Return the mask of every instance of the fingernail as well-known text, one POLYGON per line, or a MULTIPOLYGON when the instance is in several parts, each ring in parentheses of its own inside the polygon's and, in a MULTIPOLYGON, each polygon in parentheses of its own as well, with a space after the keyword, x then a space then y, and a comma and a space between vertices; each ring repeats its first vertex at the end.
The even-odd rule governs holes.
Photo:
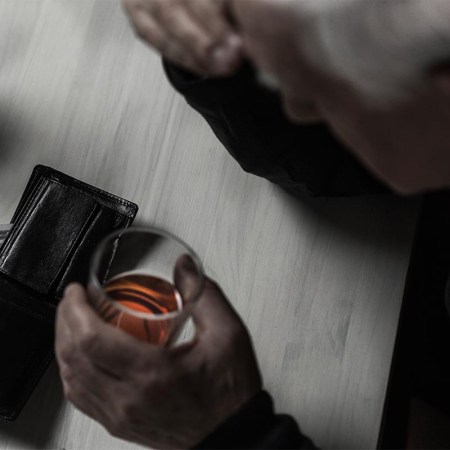
POLYGON ((181 268, 183 272, 184 272, 188 275, 196 275, 197 273, 197 269, 194 262, 190 256, 186 254, 182 256, 181 264, 181 268))

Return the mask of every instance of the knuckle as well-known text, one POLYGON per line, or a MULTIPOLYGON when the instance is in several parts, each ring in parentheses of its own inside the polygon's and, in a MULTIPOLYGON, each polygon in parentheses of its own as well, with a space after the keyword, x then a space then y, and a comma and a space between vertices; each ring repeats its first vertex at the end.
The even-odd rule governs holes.
POLYGON ((148 4, 150 10, 153 17, 157 19, 162 19, 164 16, 166 12, 167 8, 171 8, 171 2, 166 0, 153 0, 148 4))
POLYGON ((135 33, 137 37, 146 42, 156 49, 160 51, 164 44, 164 38, 163 41, 158 34, 156 30, 151 27, 147 26, 139 25, 135 25, 135 33))
POLYGON ((213 45, 213 40, 209 37, 205 37, 199 36, 195 34, 188 34, 184 37, 186 41, 191 42, 192 51, 196 58, 201 61, 205 63, 209 62, 209 56, 208 51, 213 45))
POLYGON ((58 361, 63 362, 67 364, 71 363, 73 360, 73 346, 70 345, 66 343, 63 343, 56 346, 56 354, 58 361))
POLYGON ((70 383, 70 382, 73 378, 73 373, 71 367, 67 365, 63 365, 65 366, 60 367, 60 376, 65 382, 66 383, 70 383))
POLYGON ((180 8, 180 4, 177 0, 167 1, 162 1, 158 0, 159 5, 157 13, 158 15, 158 19, 165 23, 169 26, 175 22, 177 18, 180 8))
POLYGON ((89 329, 82 333, 79 339, 79 347, 82 352, 87 355, 91 355, 91 354, 95 353, 98 347, 99 337, 98 332, 92 329, 89 329))
POLYGON ((154 397, 166 391, 169 385, 169 381, 170 381, 167 377, 158 375, 154 375, 149 377, 143 384, 142 390, 145 396, 150 397, 154 397))

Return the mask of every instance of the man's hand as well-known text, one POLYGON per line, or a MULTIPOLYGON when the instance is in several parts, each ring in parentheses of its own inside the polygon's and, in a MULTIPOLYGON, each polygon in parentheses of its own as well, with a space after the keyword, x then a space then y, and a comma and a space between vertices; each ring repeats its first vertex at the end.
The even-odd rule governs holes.
MULTIPOLYGON (((57 311, 56 336, 56 356, 66 397, 79 409, 100 423, 114 436, 148 446, 159 448, 190 448, 198 443, 261 389, 261 380, 250 338, 243 324, 216 284, 207 278, 203 292, 192 312, 197 331, 195 339, 178 347, 166 348, 138 341, 124 332, 102 321, 93 310, 81 285, 73 284, 68 287, 57 311)), ((188 258, 177 265, 175 281, 181 292, 189 289, 195 273, 188 258)))
POLYGON ((215 76, 225 76, 234 72, 240 64, 242 57, 242 44, 240 38, 229 22, 224 0, 123 0, 124 6, 138 35, 142 39, 169 60, 197 74, 215 76))
POLYGON ((369 2, 365 0, 246 0, 230 0, 231 8, 243 39, 246 53, 259 68, 277 78, 288 116, 294 121, 301 122, 322 119, 361 161, 383 181, 400 193, 410 193, 450 186, 450 97, 448 88, 432 81, 426 72, 431 63, 449 55, 450 35, 447 24, 450 19, 450 1, 425 1, 369 2))

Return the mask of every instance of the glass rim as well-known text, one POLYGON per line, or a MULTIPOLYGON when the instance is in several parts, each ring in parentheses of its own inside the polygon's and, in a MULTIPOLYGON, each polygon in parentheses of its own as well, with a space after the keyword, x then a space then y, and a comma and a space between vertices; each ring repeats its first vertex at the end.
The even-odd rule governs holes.
POLYGON ((197 254, 190 245, 174 234, 161 228, 150 226, 136 226, 118 230, 108 234, 98 243, 90 260, 89 271, 89 279, 97 290, 116 308, 133 316, 149 320, 158 321, 172 319, 188 313, 198 299, 202 291, 204 283, 204 274, 202 262, 197 254), (175 241, 186 249, 187 252, 194 262, 197 268, 199 280, 197 288, 190 303, 184 306, 180 310, 162 314, 153 314, 137 311, 122 305, 107 294, 94 271, 99 266, 100 255, 101 251, 108 241, 114 238, 119 237, 125 234, 135 233, 156 234, 175 241))

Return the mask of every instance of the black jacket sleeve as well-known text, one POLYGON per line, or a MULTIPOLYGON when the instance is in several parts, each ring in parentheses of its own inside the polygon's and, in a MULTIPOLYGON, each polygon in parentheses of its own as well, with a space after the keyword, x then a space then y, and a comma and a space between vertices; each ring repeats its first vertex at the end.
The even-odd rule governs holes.
POLYGON ((272 400, 269 394, 265 391, 261 391, 243 406, 238 412, 229 418, 203 441, 197 445, 195 449, 315 449, 313 442, 306 437, 302 435, 294 419, 286 415, 274 415, 272 400))
POLYGON ((305 125, 298 125, 289 121, 284 114, 279 95, 262 86, 258 81, 253 67, 246 63, 236 75, 226 78, 200 78, 165 61, 164 67, 170 82, 185 98, 188 103, 204 117, 217 137, 245 171, 265 178, 298 196, 310 195, 315 196, 343 196, 386 193, 388 189, 380 184, 333 135, 325 124, 305 125))

